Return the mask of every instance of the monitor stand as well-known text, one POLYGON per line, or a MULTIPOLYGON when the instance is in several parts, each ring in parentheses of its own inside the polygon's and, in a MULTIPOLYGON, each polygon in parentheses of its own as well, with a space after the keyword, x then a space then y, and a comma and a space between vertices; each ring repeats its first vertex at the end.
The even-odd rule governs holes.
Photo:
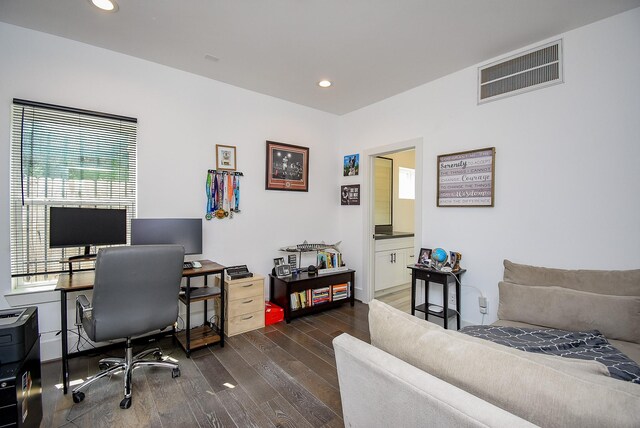
POLYGON ((91 254, 90 251, 90 246, 85 246, 84 249, 84 253, 83 255, 73 256, 68 258, 69 261, 77 261, 82 259, 91 260, 95 259, 96 258, 96 254, 91 254))

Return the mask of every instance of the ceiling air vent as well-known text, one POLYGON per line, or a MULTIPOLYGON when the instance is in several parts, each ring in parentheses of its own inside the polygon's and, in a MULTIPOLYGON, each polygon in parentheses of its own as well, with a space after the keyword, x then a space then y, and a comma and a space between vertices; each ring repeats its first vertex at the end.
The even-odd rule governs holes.
POLYGON ((478 102, 483 103, 497 99, 545 87, 563 82, 562 53, 562 41, 558 40, 550 43, 478 68, 479 83, 478 88, 478 102))

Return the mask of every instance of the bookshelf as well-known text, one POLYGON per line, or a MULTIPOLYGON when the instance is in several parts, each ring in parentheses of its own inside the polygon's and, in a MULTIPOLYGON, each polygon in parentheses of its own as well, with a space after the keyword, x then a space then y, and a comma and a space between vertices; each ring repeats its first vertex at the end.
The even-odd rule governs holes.
POLYGON ((298 317, 320 312, 340 306, 348 302, 353 306, 355 302, 354 289, 355 271, 350 269, 339 272, 310 276, 304 271, 294 276, 279 278, 270 274, 270 301, 284 309, 284 317, 287 323, 298 317))

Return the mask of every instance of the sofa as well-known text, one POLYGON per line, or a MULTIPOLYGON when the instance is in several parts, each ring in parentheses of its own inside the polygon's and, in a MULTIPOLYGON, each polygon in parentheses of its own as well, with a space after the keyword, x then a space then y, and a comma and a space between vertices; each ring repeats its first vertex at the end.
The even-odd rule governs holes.
MULTIPOLYGON (((600 363, 525 352, 440 327, 374 300, 369 305, 370 345, 346 334, 334 338, 334 346, 345 427, 405 427, 422 426, 445 427, 640 427, 640 385, 611 378, 605 366, 600 363)), ((640 361, 640 340, 638 336, 640 309, 640 270, 618 272, 552 269, 522 265, 505 260, 505 275, 499 286, 499 326, 540 326, 571 330, 600 330, 614 345, 636 362, 640 361)))

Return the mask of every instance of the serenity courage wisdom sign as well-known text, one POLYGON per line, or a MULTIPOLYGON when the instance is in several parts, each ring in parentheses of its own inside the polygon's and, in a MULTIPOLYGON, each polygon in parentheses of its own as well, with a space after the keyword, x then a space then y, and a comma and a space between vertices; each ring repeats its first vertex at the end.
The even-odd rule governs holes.
POLYGON ((448 154, 438 156, 438 184, 437 207, 494 207, 494 182, 495 148, 486 148, 464 152, 448 154))

